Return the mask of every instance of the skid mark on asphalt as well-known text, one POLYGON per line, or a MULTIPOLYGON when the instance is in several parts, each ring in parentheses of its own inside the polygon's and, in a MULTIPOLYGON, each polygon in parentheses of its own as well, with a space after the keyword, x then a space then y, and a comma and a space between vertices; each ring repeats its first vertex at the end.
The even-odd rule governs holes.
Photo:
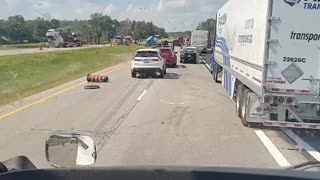
MULTIPOLYGON (((126 119, 128 116, 134 109, 140 101, 142 97, 141 95, 145 94, 146 93, 148 89, 147 89, 143 91, 144 93, 140 95, 140 96, 130 108, 124 113, 117 118, 115 119, 117 113, 129 97, 138 87, 142 81, 140 81, 140 82, 131 87, 114 106, 111 112, 104 121, 103 121, 94 129, 94 133, 100 138, 97 138, 97 152, 99 153, 103 148, 110 138, 114 135, 116 131, 126 119), (109 122, 112 125, 108 125, 109 122), (114 119, 116 120, 112 120, 114 121, 111 120, 114 119)), ((150 88, 154 82, 154 80, 151 80, 147 86, 147 88, 150 88)))
POLYGON ((178 106, 174 107, 168 117, 168 124, 173 124, 174 130, 177 136, 181 135, 180 134, 180 126, 183 120, 184 119, 187 112, 190 108, 191 107, 187 107, 178 106))

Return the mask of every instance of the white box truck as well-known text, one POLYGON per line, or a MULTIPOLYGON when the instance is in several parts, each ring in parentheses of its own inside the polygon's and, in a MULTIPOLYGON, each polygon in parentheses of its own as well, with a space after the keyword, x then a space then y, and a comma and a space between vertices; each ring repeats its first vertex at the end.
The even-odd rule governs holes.
POLYGON ((217 13, 217 19, 215 47, 212 70, 214 81, 220 82, 236 105, 236 112, 244 126, 250 126, 258 123, 267 126, 285 127, 311 129, 320 129, 320 31, 320 2, 312 0, 229 0, 217 13))
POLYGON ((204 30, 194 30, 193 32, 192 30, 191 37, 191 46, 200 48, 204 48, 208 46, 208 31, 204 30))

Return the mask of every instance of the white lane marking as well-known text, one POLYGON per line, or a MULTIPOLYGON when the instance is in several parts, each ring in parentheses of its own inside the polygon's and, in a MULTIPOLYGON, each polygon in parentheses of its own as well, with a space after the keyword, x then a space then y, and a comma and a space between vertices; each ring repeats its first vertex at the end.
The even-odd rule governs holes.
POLYGON ((186 101, 188 102, 175 103, 177 102, 171 102, 164 100, 160 100, 161 103, 172 105, 183 105, 191 103, 192 102, 186 101))
POLYGON ((140 96, 138 97, 137 101, 141 101, 141 100, 143 97, 147 92, 147 90, 144 90, 140 96))
POLYGON ((205 63, 205 65, 208 69, 209 70, 211 71, 211 67, 204 61, 205 63))
POLYGON ((287 167, 291 166, 290 164, 280 151, 278 149, 267 136, 262 130, 256 130, 254 131, 264 145, 272 156, 277 163, 280 167, 287 167))
POLYGON ((281 130, 288 136, 296 143, 297 143, 297 147, 300 149, 301 148, 303 149, 315 159, 318 161, 320 161, 320 153, 312 147, 307 143, 304 141, 294 133, 291 130, 282 128, 281 130))
POLYGON ((202 57, 203 56, 199 56, 202 58, 200 60, 202 61, 209 71, 212 71, 211 67, 209 65, 202 57))

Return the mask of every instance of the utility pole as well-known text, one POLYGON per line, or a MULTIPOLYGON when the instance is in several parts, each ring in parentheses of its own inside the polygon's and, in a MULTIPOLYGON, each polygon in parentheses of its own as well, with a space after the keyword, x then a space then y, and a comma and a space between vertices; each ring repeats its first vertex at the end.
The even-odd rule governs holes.
POLYGON ((210 22, 211 21, 207 20, 207 26, 208 34, 207 47, 211 47, 211 35, 210 26, 210 22))

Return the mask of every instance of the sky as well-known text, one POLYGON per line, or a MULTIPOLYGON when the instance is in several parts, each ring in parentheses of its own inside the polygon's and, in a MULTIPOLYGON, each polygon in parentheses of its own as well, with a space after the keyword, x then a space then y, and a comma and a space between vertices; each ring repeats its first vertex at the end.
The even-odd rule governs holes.
POLYGON ((167 32, 177 31, 194 30, 199 22, 204 21, 209 18, 215 18, 215 12, 228 0, 0 0, 0 19, 5 19, 10 16, 15 15, 23 15, 25 19, 34 19, 37 17, 42 17, 49 20, 54 18, 59 19, 73 20, 74 19, 89 19, 90 14, 97 12, 108 15, 118 20, 123 20, 127 19, 134 20, 140 20, 151 21, 155 24, 166 29, 167 32))

